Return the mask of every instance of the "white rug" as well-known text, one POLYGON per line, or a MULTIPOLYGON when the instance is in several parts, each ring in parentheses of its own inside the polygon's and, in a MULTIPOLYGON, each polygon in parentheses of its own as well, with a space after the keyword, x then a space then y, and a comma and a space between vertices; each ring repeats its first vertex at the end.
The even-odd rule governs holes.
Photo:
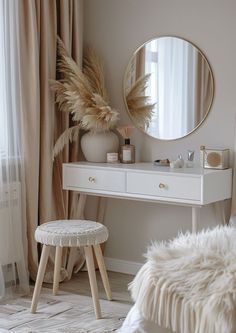
POLYGON ((95 317, 91 298, 86 296, 78 295, 60 291, 58 296, 52 296, 52 290, 44 288, 41 293, 40 300, 36 314, 31 314, 29 310, 31 303, 31 297, 16 299, 4 304, 0 304, 0 333, 9 331, 23 333, 37 333, 42 332, 47 333, 51 332, 82 333, 105 333, 116 332, 123 322, 132 305, 115 301, 100 300, 103 319, 96 320, 95 317))

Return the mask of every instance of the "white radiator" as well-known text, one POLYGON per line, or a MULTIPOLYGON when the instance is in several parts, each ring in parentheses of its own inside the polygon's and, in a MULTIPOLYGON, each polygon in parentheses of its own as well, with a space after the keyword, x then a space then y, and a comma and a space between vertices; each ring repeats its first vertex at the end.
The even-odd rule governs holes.
POLYGON ((18 257, 22 254, 21 247, 22 242, 21 223, 21 186, 20 182, 12 182, 9 187, 4 185, 0 187, 0 265, 6 265, 15 262, 21 258, 18 257))

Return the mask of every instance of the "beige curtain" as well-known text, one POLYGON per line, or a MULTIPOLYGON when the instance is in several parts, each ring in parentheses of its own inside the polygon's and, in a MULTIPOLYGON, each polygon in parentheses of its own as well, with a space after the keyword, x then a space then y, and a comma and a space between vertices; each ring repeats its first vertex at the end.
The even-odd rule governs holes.
POLYGON ((212 78, 208 63, 207 62, 199 52, 198 51, 196 62, 196 85, 195 104, 195 108, 197 112, 195 116, 195 125, 197 125, 203 120, 210 108, 213 94, 213 85, 212 78))
MULTIPOLYGON (((62 162, 69 161, 69 155, 76 159, 78 149, 74 149, 72 153, 66 148, 61 156, 53 164, 52 157, 52 149, 55 141, 63 130, 69 126, 68 116, 57 110, 54 103, 54 98, 49 86, 49 79, 56 78, 56 40, 57 34, 61 37, 70 53, 77 63, 81 63, 82 53, 83 0, 21 0, 20 5, 20 46, 22 99, 23 121, 23 140, 26 176, 27 214, 28 233, 29 267, 31 277, 35 278, 37 272, 38 260, 37 244, 34 239, 34 231, 38 225, 50 220, 66 218, 70 215, 68 195, 62 191, 62 162)), ((76 205, 78 198, 74 198, 72 203, 76 205)))
POLYGON ((146 57, 145 53, 146 47, 142 47, 138 52, 136 55, 135 59, 136 61, 136 66, 135 81, 139 80, 138 79, 146 74, 145 71, 145 57, 146 57))
POLYGON ((141 76, 145 75, 145 47, 142 47, 137 53, 135 57, 133 57, 130 64, 128 68, 129 70, 127 74, 126 75, 126 80, 127 90, 129 91, 130 89, 136 82, 141 76))

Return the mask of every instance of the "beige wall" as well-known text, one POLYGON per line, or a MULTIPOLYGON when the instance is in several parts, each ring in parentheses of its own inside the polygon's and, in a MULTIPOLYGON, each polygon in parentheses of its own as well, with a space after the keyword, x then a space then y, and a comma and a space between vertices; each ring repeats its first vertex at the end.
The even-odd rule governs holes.
MULTIPOLYGON (((104 61, 107 86, 112 106, 120 110, 122 123, 129 123, 122 95, 122 82, 127 63, 135 49, 147 40, 157 36, 172 35, 182 37, 196 44, 206 55, 212 67, 215 80, 215 96, 211 112, 202 126, 196 131, 187 137, 179 140, 166 142, 153 139, 136 130, 134 140, 139 158, 143 161, 151 161, 157 158, 174 158, 181 153, 186 158, 187 149, 195 150, 197 160, 199 156, 199 146, 203 144, 209 147, 227 147, 233 150, 235 125, 236 67, 235 61, 236 57, 236 4, 235 0, 92 0, 85 0, 85 44, 93 46, 104 61)), ((114 258, 139 262, 143 261, 142 254, 151 240, 167 239, 174 236, 180 228, 184 230, 191 224, 191 209, 187 207, 164 205, 112 199, 109 203, 105 222, 110 231, 110 237, 106 251, 106 256, 114 258)), ((201 212, 201 227, 214 225, 217 220, 212 207, 204 207, 201 212)))

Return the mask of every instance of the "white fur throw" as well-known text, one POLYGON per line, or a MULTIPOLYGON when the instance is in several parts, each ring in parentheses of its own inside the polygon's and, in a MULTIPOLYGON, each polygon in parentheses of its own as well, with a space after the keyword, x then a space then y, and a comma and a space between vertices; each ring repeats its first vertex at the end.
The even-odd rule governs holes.
POLYGON ((169 328, 175 332, 182 333, 236 333, 236 228, 224 226, 194 234, 189 233, 181 234, 175 239, 169 242, 155 243, 150 247, 146 255, 147 261, 140 270, 130 286, 132 297, 144 318, 155 322, 160 326, 169 328))

